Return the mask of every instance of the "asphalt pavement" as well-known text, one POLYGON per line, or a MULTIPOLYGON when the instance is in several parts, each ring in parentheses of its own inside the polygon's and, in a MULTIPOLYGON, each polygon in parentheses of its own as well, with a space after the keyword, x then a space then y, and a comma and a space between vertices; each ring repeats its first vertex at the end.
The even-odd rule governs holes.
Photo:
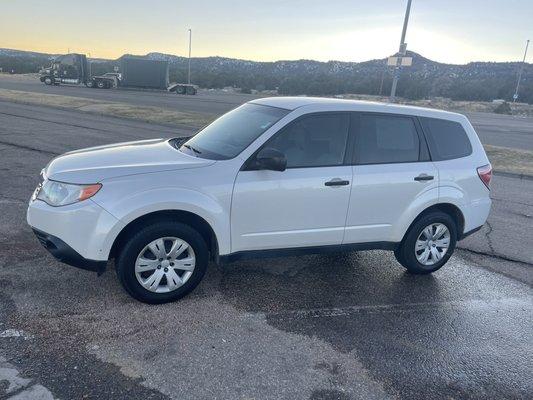
MULTIPOLYGON (((114 89, 110 90, 90 89, 82 85, 72 85, 46 86, 35 77, 22 75, 18 76, 0 75, 0 88, 25 91, 95 99, 104 101, 121 102, 141 106, 152 106, 190 112, 199 112, 214 115, 219 115, 257 97, 253 95, 234 93, 229 93, 218 90, 200 90, 197 96, 186 96, 160 91, 145 91, 126 89, 114 89)), ((499 146, 529 150, 533 150, 533 117, 521 117, 475 112, 466 113, 476 129, 483 143, 499 146)))
POLYGON ((112 102, 121 102, 134 105, 159 107, 190 112, 198 112, 216 115, 221 114, 257 97, 257 96, 214 90, 202 90, 196 96, 178 95, 172 92, 153 90, 115 89, 91 89, 81 85, 70 85, 48 86, 41 83, 38 79, 31 76, 9 76, 0 74, 0 88, 7 89, 49 94, 53 94, 95 99, 112 102))
POLYGON ((465 240, 447 265, 431 276, 410 276, 395 260, 390 252, 379 251, 246 261, 220 267, 211 265, 204 281, 190 296, 176 303, 159 306, 140 304, 123 292, 111 266, 102 277, 58 263, 37 243, 25 221, 25 209, 42 167, 55 155, 78 148, 128 140, 186 135, 188 130, 54 109, 0 102, 0 399, 14 396, 71 399, 353 399, 530 398, 533 391, 533 295, 533 244, 530 233, 533 210, 533 180, 496 176, 491 195, 495 203, 485 230, 465 240))

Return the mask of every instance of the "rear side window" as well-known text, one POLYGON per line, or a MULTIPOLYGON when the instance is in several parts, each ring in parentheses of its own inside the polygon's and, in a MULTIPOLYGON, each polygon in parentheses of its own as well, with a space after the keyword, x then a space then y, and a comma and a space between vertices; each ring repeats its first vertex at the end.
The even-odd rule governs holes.
POLYGON ((427 137, 432 159, 435 161, 449 160, 469 156, 472 152, 472 147, 467 134, 460 123, 441 119, 429 118, 420 118, 422 126, 427 137))
POLYGON ((359 128, 356 133, 354 160, 356 164, 381 164, 394 163, 417 162, 420 158, 420 141, 415 124, 412 118, 400 116, 376 115, 372 115, 362 114, 360 118, 359 128))

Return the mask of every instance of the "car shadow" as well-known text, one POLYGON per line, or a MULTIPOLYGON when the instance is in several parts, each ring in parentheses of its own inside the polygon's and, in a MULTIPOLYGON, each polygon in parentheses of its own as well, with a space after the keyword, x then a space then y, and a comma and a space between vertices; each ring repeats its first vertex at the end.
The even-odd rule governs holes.
POLYGON ((322 309, 361 306, 386 306, 439 300, 439 280, 433 275, 416 276, 408 274, 395 260, 391 253, 380 251, 345 253, 244 261, 227 265, 222 267, 219 287, 224 296, 236 307, 245 311, 267 313, 296 310, 322 309))

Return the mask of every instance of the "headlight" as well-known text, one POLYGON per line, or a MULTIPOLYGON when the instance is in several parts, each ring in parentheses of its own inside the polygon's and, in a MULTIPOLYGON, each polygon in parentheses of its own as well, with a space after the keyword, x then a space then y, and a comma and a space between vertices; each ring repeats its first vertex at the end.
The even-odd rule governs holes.
POLYGON ((45 180, 40 187, 37 188, 34 197, 43 201, 52 206, 63 206, 85 200, 95 195, 99 191, 102 186, 101 184, 82 185, 70 184, 49 180, 45 180))

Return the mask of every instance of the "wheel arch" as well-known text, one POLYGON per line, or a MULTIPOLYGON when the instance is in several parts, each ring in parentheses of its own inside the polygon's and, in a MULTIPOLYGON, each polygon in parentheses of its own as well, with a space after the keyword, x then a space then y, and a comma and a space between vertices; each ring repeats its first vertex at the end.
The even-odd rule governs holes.
POLYGON ((456 205, 451 203, 444 202, 432 205, 426 208, 417 215, 413 220, 405 232, 402 239, 403 240, 413 225, 421 218, 429 213, 433 211, 440 211, 449 215, 453 219, 456 224, 457 230, 457 241, 461 238, 464 232, 465 222, 465 218, 463 213, 460 208, 456 205))
POLYGON ((192 212, 188 211, 172 209, 166 210, 159 210, 142 215, 131 221, 119 232, 113 243, 109 254, 109 258, 114 258, 129 236, 134 232, 140 228, 156 221, 167 220, 183 223, 197 230, 206 242, 209 250, 211 259, 218 262, 219 254, 218 240, 214 230, 208 222, 200 216, 192 212))

